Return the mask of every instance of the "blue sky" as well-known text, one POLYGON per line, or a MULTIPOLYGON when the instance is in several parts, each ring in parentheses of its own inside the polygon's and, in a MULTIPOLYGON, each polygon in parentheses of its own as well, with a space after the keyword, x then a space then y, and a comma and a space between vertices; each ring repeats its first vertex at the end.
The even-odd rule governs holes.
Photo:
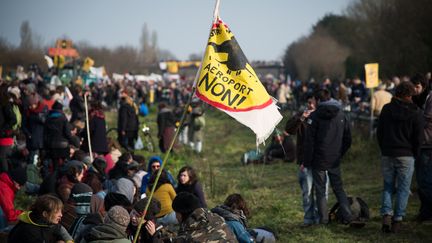
MULTIPOLYGON (((94 45, 113 47, 120 45, 131 45, 138 47, 143 25, 147 23, 148 28, 157 32, 159 48, 170 50, 179 60, 187 59, 189 55, 203 53, 211 23, 215 0, 75 0, 71 1, 59 0, 0 0, 0 35, 15 46, 20 43, 19 29, 22 22, 28 20, 33 31, 42 37, 43 44, 52 43, 58 38, 66 35, 74 41, 86 41, 94 45)), ((327 13, 341 14, 352 0, 221 0, 220 7, 220 17, 228 24, 249 60, 279 60, 287 46, 297 39, 309 33, 313 24, 327 13)))

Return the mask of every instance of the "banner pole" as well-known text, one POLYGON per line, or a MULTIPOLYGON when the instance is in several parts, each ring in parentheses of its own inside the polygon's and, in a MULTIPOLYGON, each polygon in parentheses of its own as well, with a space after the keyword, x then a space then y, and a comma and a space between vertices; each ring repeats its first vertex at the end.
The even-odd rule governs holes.
MULTIPOLYGON (((144 209, 142 217, 140 219, 133 241, 133 243, 137 242, 144 220, 155 191, 157 183, 164 168, 167 163, 168 157, 173 147, 177 137, 181 129, 180 129, 184 123, 188 109, 190 105, 196 90, 196 85, 202 66, 203 61, 205 54, 204 54, 199 68, 195 77, 194 83, 193 84, 191 93, 185 106, 181 118, 179 126, 172 140, 168 149, 165 154, 161 168, 160 168, 156 177, 149 196, 148 195, 148 200, 144 209)), ((219 17, 219 8, 220 0, 216 0, 215 8, 213 14, 213 19, 212 24, 214 24, 219 17)), ((207 47, 207 41, 206 44, 207 47)))

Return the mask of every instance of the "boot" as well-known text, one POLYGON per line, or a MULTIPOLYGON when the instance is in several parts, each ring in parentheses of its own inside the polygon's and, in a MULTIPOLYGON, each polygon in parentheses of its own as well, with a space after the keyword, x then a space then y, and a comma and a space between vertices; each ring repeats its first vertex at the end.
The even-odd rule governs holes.
POLYGON ((387 233, 391 233, 391 226, 392 216, 390 215, 385 215, 383 216, 382 227, 382 232, 387 233))

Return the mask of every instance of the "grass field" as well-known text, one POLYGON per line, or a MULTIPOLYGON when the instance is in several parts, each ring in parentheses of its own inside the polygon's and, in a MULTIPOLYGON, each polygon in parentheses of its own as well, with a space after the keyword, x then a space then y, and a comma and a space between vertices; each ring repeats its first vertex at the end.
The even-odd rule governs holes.
MULTIPOLYGON (((205 139, 202 154, 196 155, 187 148, 183 148, 180 152, 169 157, 167 166, 173 174, 177 174, 178 169, 185 164, 189 164, 195 167, 199 173, 201 181, 204 186, 209 208, 223 202, 227 195, 234 193, 240 193, 245 197, 253 215, 249 221, 250 227, 267 226, 277 231, 279 242, 432 242, 432 225, 425 225, 417 224, 414 219, 418 209, 419 202, 415 192, 415 183, 412 184, 413 195, 409 199, 406 221, 402 232, 398 234, 381 234, 381 217, 379 213, 382 185, 382 179, 380 169, 380 153, 375 139, 369 139, 367 132, 362 129, 353 129, 353 145, 343 160, 342 165, 342 173, 345 189, 348 195, 362 197, 370 207, 371 219, 363 229, 353 229, 343 225, 335 224, 305 228, 300 227, 303 221, 300 189, 297 178, 298 166, 294 163, 277 162, 269 165, 251 165, 243 166, 240 162, 241 155, 248 150, 255 149, 255 137, 251 130, 219 111, 209 110, 206 115, 205 139)), ((330 191, 329 198, 329 207, 335 203, 335 196, 330 191)), ((152 131, 156 132, 154 125, 155 118, 150 117, 147 123, 152 125, 152 131)), ((289 114, 287 112, 283 121, 279 125, 282 129, 289 114)))
MULTIPOLYGON (((190 149, 183 147, 175 154, 169 155, 167 167, 174 176, 183 165, 188 164, 196 168, 205 191, 209 207, 213 207, 223 202, 227 195, 234 193, 241 193, 247 201, 252 214, 249 223, 249 227, 267 226, 275 230, 279 238, 278 242, 432 242, 432 225, 417 224, 414 219, 418 209, 419 202, 415 192, 415 182, 412 186, 413 195, 410 197, 407 212, 407 216, 402 232, 398 234, 384 234, 380 232, 381 220, 379 212, 382 184, 382 179, 380 171, 380 154, 376 141, 368 139, 367 132, 362 132, 358 129, 353 129, 353 145, 342 161, 342 173, 345 189, 348 195, 361 197, 369 204, 371 219, 363 229, 352 229, 346 226, 335 224, 305 228, 300 227, 303 221, 303 214, 301 202, 300 188, 297 179, 298 166, 294 163, 277 162, 269 165, 251 165, 243 166, 239 161, 244 152, 255 148, 255 136, 251 130, 219 111, 209 110, 206 114, 205 140, 202 154, 195 154, 190 149)), ((156 144, 156 126, 155 111, 149 117, 141 118, 151 129, 153 139, 156 144)), ((115 126, 116 113, 109 113, 107 117, 110 127, 115 126)), ((19 205, 23 207, 31 202, 31 198, 20 196, 19 205)), ((329 196, 329 207, 335 203, 335 196, 330 191, 329 196)), ((284 114, 285 119, 278 126, 283 127, 289 114, 284 114)), ((146 151, 138 151, 147 157, 153 154, 146 151)))

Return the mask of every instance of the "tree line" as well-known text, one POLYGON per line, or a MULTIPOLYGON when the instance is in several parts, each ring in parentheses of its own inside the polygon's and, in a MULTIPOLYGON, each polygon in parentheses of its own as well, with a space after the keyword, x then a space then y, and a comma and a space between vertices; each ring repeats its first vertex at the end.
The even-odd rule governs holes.
MULTIPOLYGON (((149 73, 159 70, 158 63, 161 60, 171 60, 176 58, 170 51, 159 48, 157 41, 157 32, 149 30, 148 25, 144 23, 140 39, 140 44, 138 48, 131 45, 126 45, 109 48, 105 46, 95 46, 85 41, 79 41, 74 44, 74 48, 78 50, 81 58, 90 57, 95 61, 95 66, 104 66, 110 72, 127 73, 125 72, 140 73, 149 73)), ((20 44, 17 46, 12 45, 4 38, 0 36, 0 63, 3 67, 3 75, 15 70, 18 64, 27 68, 34 63, 44 70, 48 69, 44 57, 48 53, 48 48, 55 46, 54 42, 44 46, 41 37, 31 29, 29 21, 25 21, 21 24, 20 31, 20 44)), ((75 65, 79 65, 82 60, 75 62, 75 65)), ((69 39, 66 35, 60 39, 69 39)))
POLYGON ((364 78, 364 63, 378 62, 380 66, 380 77, 385 78, 390 78, 395 75, 399 76, 430 72, 432 65, 432 2, 428 0, 356 0, 347 7, 343 14, 339 15, 330 14, 323 17, 314 25, 310 34, 299 39, 288 46, 283 56, 283 61, 285 68, 285 72, 293 78, 304 80, 311 78, 321 79, 327 77, 341 80, 358 76, 364 78))

